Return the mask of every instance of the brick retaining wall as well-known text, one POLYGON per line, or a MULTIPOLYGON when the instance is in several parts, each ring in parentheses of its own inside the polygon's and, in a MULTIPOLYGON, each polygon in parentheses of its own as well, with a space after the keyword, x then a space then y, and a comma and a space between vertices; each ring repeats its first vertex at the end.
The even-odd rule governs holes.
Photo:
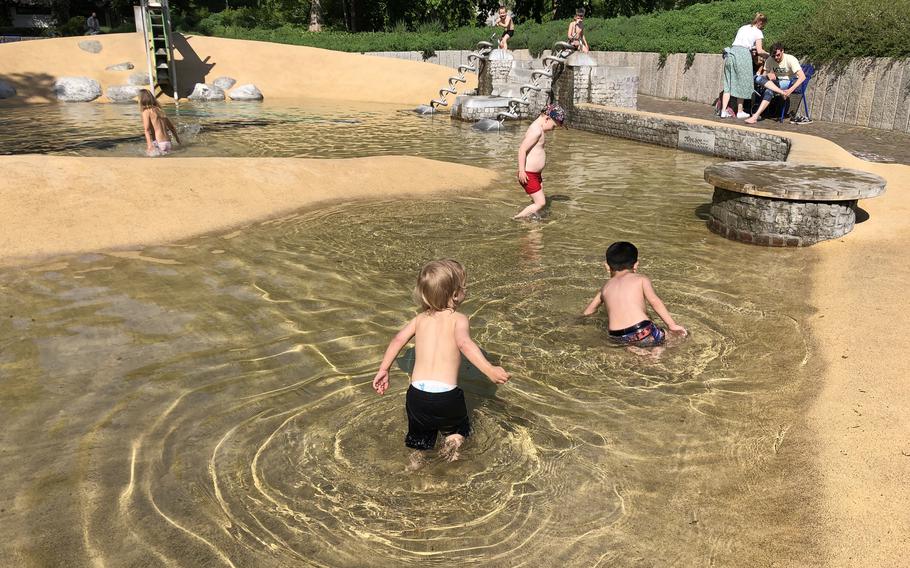
POLYGON ((722 126, 695 125, 680 120, 665 118, 648 113, 632 112, 590 104, 577 104, 569 113, 569 125, 573 128, 680 149, 699 152, 735 160, 773 160, 786 161, 791 142, 787 138, 760 131, 739 129, 722 126), (687 134, 696 139, 694 143, 680 147, 680 131, 685 141, 687 134), (699 149, 693 146, 706 139, 714 142, 699 149))

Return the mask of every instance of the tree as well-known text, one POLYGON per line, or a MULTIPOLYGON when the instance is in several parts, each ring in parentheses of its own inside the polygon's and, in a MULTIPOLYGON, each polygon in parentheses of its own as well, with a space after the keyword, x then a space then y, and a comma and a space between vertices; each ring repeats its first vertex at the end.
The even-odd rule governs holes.
POLYGON ((322 28, 322 17, 321 0, 311 0, 310 11, 310 18, 308 31, 313 32, 320 32, 322 28))

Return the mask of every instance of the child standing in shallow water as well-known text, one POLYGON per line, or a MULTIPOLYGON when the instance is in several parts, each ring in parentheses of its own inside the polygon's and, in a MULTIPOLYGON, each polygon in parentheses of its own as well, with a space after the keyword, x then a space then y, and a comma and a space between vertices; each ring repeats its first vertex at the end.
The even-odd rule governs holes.
POLYGON ((530 125, 518 150, 518 171, 517 175, 519 183, 532 200, 532 204, 513 217, 513 219, 527 218, 536 215, 546 205, 546 199, 542 190, 542 171, 546 165, 545 138, 545 133, 554 129, 558 126, 563 126, 566 119, 566 112, 558 104, 550 104, 545 107, 535 121, 530 125))
POLYGON ((175 126, 167 117, 152 93, 146 89, 141 89, 139 93, 139 104, 147 146, 146 153, 150 156, 165 155, 171 151, 171 144, 169 133, 173 134, 176 141, 180 143, 175 126))
POLYGON ((401 349, 414 336, 416 359, 406 397, 408 428, 405 445, 416 450, 428 450, 434 448, 439 431, 445 436, 443 453, 451 462, 458 458, 458 449, 470 432, 470 425, 463 391, 458 387, 458 372, 462 354, 493 382, 499 384, 505 383, 510 375, 502 368, 491 364, 470 337, 468 317, 455 311, 465 297, 466 274, 461 264, 454 260, 445 259, 429 262, 421 269, 414 295, 424 310, 408 323, 390 342, 372 385, 378 394, 383 394, 389 386, 389 370, 393 361, 401 349))
POLYGON ((626 242, 617 242, 610 245, 606 252, 606 263, 610 273, 610 278, 583 312, 585 316, 593 315, 601 304, 604 304, 608 314, 610 339, 618 343, 633 347, 650 347, 661 345, 665 339, 666 332, 657 326, 648 318, 645 303, 647 301, 667 325, 670 331, 686 335, 687 331, 675 322, 661 300, 656 294, 649 278, 638 274, 638 250, 633 244, 626 242))

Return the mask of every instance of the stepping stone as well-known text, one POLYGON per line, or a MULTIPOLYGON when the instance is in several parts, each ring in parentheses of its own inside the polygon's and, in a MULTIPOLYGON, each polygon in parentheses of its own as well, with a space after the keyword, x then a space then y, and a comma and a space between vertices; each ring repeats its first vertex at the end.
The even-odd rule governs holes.
POLYGON ((95 40, 83 40, 78 43, 79 48, 87 52, 96 54, 102 51, 102 45, 99 41, 95 40))

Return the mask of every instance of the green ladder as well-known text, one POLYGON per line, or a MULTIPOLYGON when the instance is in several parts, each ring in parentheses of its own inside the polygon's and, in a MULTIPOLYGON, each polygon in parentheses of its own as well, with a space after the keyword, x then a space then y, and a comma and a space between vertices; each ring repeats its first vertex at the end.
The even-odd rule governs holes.
POLYGON ((142 0, 143 21, 151 90, 156 97, 162 94, 171 94, 176 102, 179 98, 177 88, 176 68, 174 59, 170 17, 167 0, 142 0))

